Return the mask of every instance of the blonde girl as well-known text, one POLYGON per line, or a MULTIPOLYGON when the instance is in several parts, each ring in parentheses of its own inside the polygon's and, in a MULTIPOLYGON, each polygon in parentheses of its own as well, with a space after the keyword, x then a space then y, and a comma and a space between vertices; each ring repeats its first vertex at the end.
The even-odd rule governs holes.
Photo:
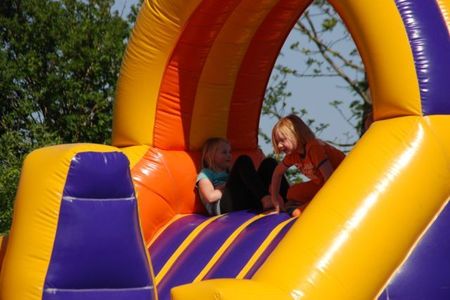
POLYGON ((217 138, 211 138, 206 141, 203 147, 201 159, 201 170, 197 176, 197 186, 200 198, 209 215, 218 215, 221 213, 220 206, 220 199, 222 198, 226 183, 229 177, 229 171, 231 167, 231 147, 226 139, 215 137, 217 138))
POLYGON ((341 151, 330 145, 318 139, 312 131, 298 116, 292 114, 280 119, 273 128, 272 133, 272 143, 275 154, 285 154, 284 159, 278 164, 273 173, 271 186, 272 196, 272 202, 276 211, 280 211, 285 210, 284 202, 279 200, 280 183, 285 172, 292 166, 296 166, 300 172, 311 180, 290 186, 287 196, 289 200, 289 206, 293 207, 291 214, 295 216, 300 214, 301 210, 305 207, 327 180, 345 157, 341 151))
MULTIPOLYGON (((277 164, 274 159, 264 159, 257 171, 250 157, 245 155, 239 156, 232 167, 231 146, 227 140, 215 137, 207 140, 203 147, 201 162, 202 168, 198 174, 196 184, 200 198, 209 215, 217 215, 228 212, 247 209, 261 210, 266 208, 271 207, 271 198, 268 191, 273 172, 277 164)), ((282 194, 287 192, 287 183, 283 183, 282 194)))

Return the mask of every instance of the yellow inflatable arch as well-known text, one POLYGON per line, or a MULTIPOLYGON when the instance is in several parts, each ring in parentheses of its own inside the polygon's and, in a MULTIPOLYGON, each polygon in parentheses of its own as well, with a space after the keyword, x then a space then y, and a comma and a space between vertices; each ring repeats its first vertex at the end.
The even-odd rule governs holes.
MULTIPOLYGON (((15 205, 15 215, 0 277, 0 299, 168 299, 169 295, 174 299, 379 299, 413 299, 417 295, 413 286, 397 290, 394 298, 389 286, 431 231, 444 234, 444 228, 432 230, 443 215, 450 195, 450 86, 446 77, 450 73, 449 0, 443 0, 329 0, 346 24, 363 59, 371 89, 375 121, 298 220, 285 219, 276 226, 234 276, 207 277, 239 238, 268 217, 259 215, 243 220, 189 280, 180 279, 194 266, 182 263, 187 255, 204 242, 198 238, 212 225, 220 231, 242 215, 234 214, 208 219, 188 219, 203 212, 193 190, 200 146, 210 136, 221 136, 229 139, 235 152, 251 154, 255 161, 261 158, 257 137, 261 107, 268 80, 281 46, 298 18, 311 2, 307 0, 146 0, 142 7, 123 61, 114 108, 113 146, 81 144, 44 148, 30 154, 24 164, 15 205), (252 274, 248 275, 272 240, 288 222, 291 226, 270 254, 252 274), (174 246, 162 238, 182 231, 189 226, 194 227, 174 246), (183 270, 170 284, 168 279, 176 267, 183 270), (136 198, 139 208, 139 223, 134 213, 136 198), (105 240, 114 243, 114 247, 101 248, 105 240), (94 199, 103 199, 101 206, 94 199), (158 264, 165 254, 164 263, 158 264)), ((449 272, 444 271, 427 292, 433 299, 449 299, 442 288, 449 285, 449 272)), ((448 264, 448 253, 435 258, 438 264, 448 264)), ((444 238, 445 249, 450 249, 450 241, 444 238)), ((429 274, 418 267, 416 273, 429 274)))

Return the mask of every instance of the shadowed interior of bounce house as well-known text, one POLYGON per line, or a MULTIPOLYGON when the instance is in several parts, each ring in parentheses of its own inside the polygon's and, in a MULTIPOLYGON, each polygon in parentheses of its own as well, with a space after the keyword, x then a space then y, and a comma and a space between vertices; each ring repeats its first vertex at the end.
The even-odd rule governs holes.
POLYGON ((379 0, 330 1, 345 23, 362 57, 370 86, 375 121, 298 219, 285 214, 263 214, 253 211, 239 211, 213 217, 207 217, 194 188, 200 160, 200 149, 206 139, 215 135, 230 140, 234 157, 248 153, 257 165, 264 156, 258 145, 258 129, 263 98, 274 63, 289 32, 311 1, 303 0, 208 0, 162 1, 144 1, 122 63, 114 107, 112 146, 89 144, 58 145, 37 150, 28 155, 24 163, 15 203, 13 223, 8 241, 2 240, 4 254, 0 278, 0 299, 6 299, 382 299, 450 299, 450 266, 449 211, 446 207, 450 193, 449 85, 444 81, 450 70, 448 27, 448 1, 379 0))

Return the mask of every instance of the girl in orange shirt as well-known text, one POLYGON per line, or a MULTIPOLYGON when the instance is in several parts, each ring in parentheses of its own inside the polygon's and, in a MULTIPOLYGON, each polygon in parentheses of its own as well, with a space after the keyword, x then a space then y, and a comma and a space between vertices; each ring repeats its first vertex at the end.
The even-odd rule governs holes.
POLYGON ((285 153, 285 157, 276 167, 272 177, 271 188, 271 192, 272 202, 276 211, 285 211, 285 204, 279 197, 280 183, 284 175, 288 168, 295 165, 301 173, 302 173, 311 180, 290 186, 287 196, 288 201, 286 205, 291 207, 290 212, 292 216, 298 216, 338 166, 345 157, 341 151, 315 137, 315 135, 311 130, 298 116, 291 114, 279 120, 275 125, 272 131, 272 142, 275 154, 285 153))

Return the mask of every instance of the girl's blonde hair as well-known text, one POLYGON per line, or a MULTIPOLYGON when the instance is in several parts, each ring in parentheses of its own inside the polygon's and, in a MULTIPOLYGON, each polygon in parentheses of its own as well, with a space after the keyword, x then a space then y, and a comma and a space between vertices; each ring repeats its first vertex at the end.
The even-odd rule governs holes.
POLYGON ((296 149, 300 149, 300 146, 305 147, 306 143, 311 140, 316 138, 315 135, 309 127, 297 116, 293 114, 287 116, 280 119, 274 126, 272 130, 272 144, 275 154, 279 154, 280 152, 278 145, 277 134, 280 133, 288 139, 293 144, 296 149))
POLYGON ((201 162, 201 167, 204 168, 208 168, 214 170, 216 170, 214 159, 217 150, 222 143, 229 144, 229 143, 226 139, 218 137, 212 137, 214 138, 210 138, 204 143, 202 151, 201 162))

